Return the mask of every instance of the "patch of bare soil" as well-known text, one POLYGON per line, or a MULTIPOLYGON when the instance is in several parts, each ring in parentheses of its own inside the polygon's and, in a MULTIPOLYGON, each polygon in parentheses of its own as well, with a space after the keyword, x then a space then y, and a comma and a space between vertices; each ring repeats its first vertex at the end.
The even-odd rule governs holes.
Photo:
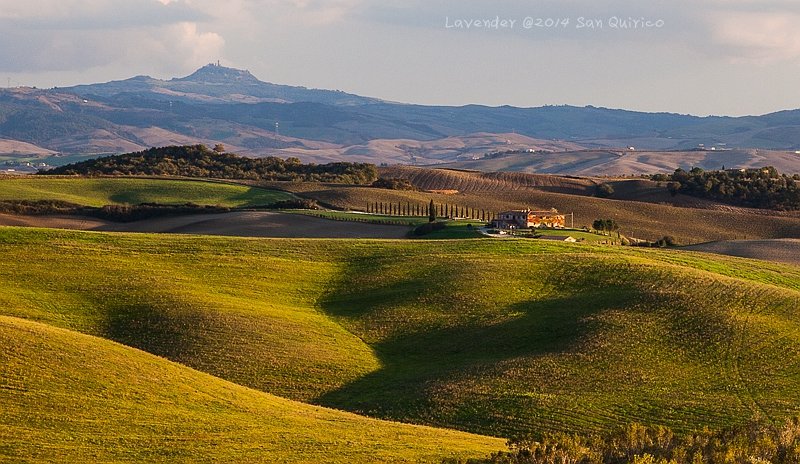
POLYGON ((765 240, 745 240, 721 241, 695 245, 684 247, 688 250, 706 252, 748 258, 751 258, 800 265, 800 239, 767 239, 765 240))

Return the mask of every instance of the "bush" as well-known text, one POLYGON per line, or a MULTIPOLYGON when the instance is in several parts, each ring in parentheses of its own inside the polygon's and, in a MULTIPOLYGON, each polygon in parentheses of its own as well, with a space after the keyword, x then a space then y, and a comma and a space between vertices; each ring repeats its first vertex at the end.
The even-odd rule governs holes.
POLYGON ((273 209, 303 209, 316 210, 320 209, 319 204, 315 200, 311 199, 304 199, 300 198, 298 199, 284 200, 276 202, 272 204, 266 206, 266 208, 273 209))
POLYGON ((597 185, 595 191, 595 196, 602 198, 607 198, 611 197, 614 193, 614 189, 610 184, 606 183, 602 183, 597 185))
POLYGON ((376 188, 380 188, 394 190, 410 191, 414 191, 418 190, 408 179, 402 178, 380 178, 370 185, 376 188))
POLYGON ((431 233, 436 231, 444 229, 447 225, 443 222, 429 222, 420 225, 413 229, 412 235, 417 236, 423 236, 431 233))
POLYGON ((89 215, 102 219, 117 222, 131 222, 158 217, 162 217, 192 214, 206 214, 230 212, 229 208, 217 206, 202 206, 191 203, 187 203, 183 205, 164 205, 153 203, 146 203, 138 205, 107 205, 97 209, 90 210, 89 215))
POLYGON ((90 209, 81 205, 57 200, 6 200, 0 202, 0 213, 27 215, 69 214, 81 214, 90 209))
POLYGON ((655 242, 654 246, 661 247, 673 247, 677 245, 677 243, 674 237, 670 236, 664 236, 664 237, 660 239, 655 242))
POLYGON ((486 459, 468 461, 474 464, 547 464, 562 463, 585 464, 620 464, 627 463, 650 464, 691 464, 697 462, 707 464, 768 462, 778 464, 794 464, 800 462, 800 419, 794 418, 779 424, 756 421, 719 431, 704 430, 683 436, 677 436, 668 428, 659 426, 649 427, 638 424, 631 424, 604 436, 584 436, 559 433, 535 437, 530 436, 510 441, 511 452, 499 452, 486 459))

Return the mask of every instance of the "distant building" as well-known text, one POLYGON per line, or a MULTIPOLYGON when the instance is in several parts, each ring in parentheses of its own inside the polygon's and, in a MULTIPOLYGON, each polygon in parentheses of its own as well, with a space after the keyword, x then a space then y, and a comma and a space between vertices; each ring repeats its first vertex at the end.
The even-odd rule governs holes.
POLYGON ((565 216, 558 213, 557 209, 552 209, 548 211, 534 211, 528 209, 524 210, 514 210, 501 212, 493 222, 492 226, 499 229, 534 228, 546 227, 549 228, 565 228, 565 216))
POLYGON ((536 238, 543 240, 556 241, 572 243, 576 243, 578 241, 576 238, 569 236, 541 236, 536 238))

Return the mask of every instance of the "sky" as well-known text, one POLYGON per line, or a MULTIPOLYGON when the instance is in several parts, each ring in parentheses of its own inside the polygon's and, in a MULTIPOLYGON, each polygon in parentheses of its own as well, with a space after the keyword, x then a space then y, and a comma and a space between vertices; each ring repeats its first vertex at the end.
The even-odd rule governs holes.
POLYGON ((143 74, 162 79, 184 76, 212 61, 247 70, 266 82, 338 90, 400 102, 445 105, 481 104, 495 106, 589 105, 653 112, 737 116, 800 108, 800 0, 257 0, 0 0, 0 85, 50 87, 119 80, 143 74))

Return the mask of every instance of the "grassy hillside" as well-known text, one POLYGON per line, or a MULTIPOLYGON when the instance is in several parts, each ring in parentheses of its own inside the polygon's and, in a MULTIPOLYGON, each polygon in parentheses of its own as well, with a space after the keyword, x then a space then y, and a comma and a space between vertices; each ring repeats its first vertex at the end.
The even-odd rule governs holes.
POLYGON ((800 267, 685 252, 601 247, 520 240, 403 241, 314 240, 263 240, 201 237, 189 242, 179 237, 15 229, 0 229, 4 265, 0 266, 0 314, 29 319, 115 340, 171 359, 232 381, 276 394, 375 416, 504 436, 522 432, 554 430, 578 431, 607 430, 631 421, 661 424, 683 431, 707 425, 719 427, 758 416, 777 419, 800 411, 800 267))
POLYGON ((112 204, 137 204, 144 203, 183 204, 189 202, 200 204, 233 207, 264 205, 292 198, 288 193, 224 183, 172 180, 120 178, 41 178, 26 177, 0 179, 0 200, 59 200, 86 206, 100 206, 112 204))
POLYGON ((373 420, 346 413, 302 404, 248 389, 109 341, 19 319, 0 316, 0 455, 3 462, 342 462, 440 462, 443 457, 475 457, 504 448, 501 440, 448 431, 373 420))

